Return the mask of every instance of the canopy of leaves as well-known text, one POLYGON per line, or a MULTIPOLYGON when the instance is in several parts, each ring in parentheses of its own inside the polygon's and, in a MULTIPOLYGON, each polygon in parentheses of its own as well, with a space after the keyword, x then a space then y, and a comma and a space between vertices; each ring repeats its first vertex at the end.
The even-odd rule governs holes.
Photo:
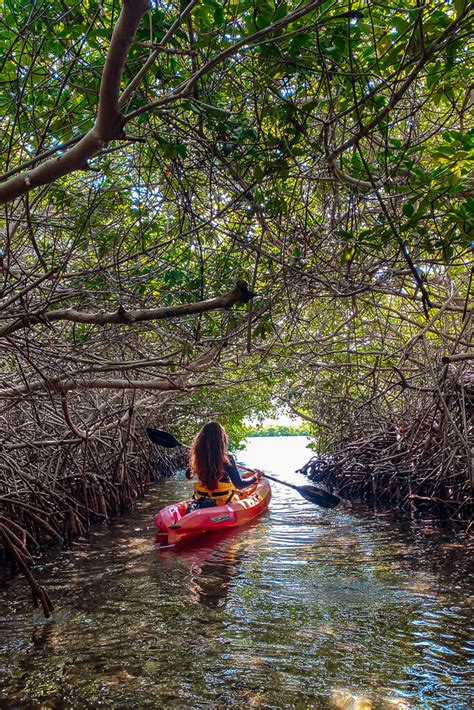
MULTIPOLYGON (((60 400, 73 408, 78 430, 91 437, 131 403, 191 429, 210 415, 237 427, 249 411, 268 411, 283 404, 310 418, 315 432, 338 436, 349 423, 354 427, 403 407, 407 394, 429 392, 442 354, 470 347, 469 273, 474 235, 474 170, 472 4, 461 0, 415 4, 407 0, 294 3, 265 0, 202 0, 189 4, 153 2, 139 22, 121 76, 123 136, 107 142, 85 163, 33 191, 27 182, 38 166, 63 156, 86 133, 95 129, 101 77, 122 6, 120 0, 41 0, 34 3, 0 0, 1 81, 0 91, 1 186, 23 174, 24 193, 6 202, 0 225, 5 245, 1 253, 3 342, 2 395, 10 423, 12 406, 40 439, 71 437, 71 417, 57 411, 60 400), (201 301, 229 291, 240 277, 256 292, 252 304, 161 321, 105 326, 94 321, 95 314, 177 306, 201 301), (50 313, 62 308, 90 314, 89 322, 51 321, 50 313)), ((8 441, 16 438, 5 418, 3 427, 8 441)), ((125 0, 124 7, 139 7, 138 0, 125 0)))

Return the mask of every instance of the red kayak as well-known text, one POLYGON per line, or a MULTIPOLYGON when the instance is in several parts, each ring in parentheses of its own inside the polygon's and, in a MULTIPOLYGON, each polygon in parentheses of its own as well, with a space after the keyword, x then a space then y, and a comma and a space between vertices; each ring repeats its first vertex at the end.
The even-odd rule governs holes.
MULTIPOLYGON (((271 488, 267 479, 261 478, 254 486, 250 487, 248 495, 241 499, 225 505, 199 509, 186 514, 189 501, 185 501, 167 506, 157 513, 154 523, 159 533, 164 536, 163 543, 172 544, 209 532, 220 531, 246 524, 260 515, 267 510, 271 497, 271 488)), ((246 475, 253 475, 252 471, 246 475)))

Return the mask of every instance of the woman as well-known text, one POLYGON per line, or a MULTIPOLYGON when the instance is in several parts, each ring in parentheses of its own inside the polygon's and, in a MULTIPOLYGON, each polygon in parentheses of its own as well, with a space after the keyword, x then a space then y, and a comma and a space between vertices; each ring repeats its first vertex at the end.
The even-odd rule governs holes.
POLYGON ((197 476, 199 481, 194 484, 194 499, 196 507, 205 507, 213 505, 223 505, 232 501, 237 491, 250 487, 258 481, 262 474, 258 471, 256 476, 246 479, 242 479, 233 456, 227 453, 228 438, 224 428, 218 422, 208 422, 196 436, 191 447, 189 462, 190 478, 197 476))

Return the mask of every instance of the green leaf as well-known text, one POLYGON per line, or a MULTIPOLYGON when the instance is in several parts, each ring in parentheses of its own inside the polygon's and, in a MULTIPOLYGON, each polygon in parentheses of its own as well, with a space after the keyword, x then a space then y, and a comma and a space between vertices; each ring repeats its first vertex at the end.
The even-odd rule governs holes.
POLYGON ((457 17, 459 17, 464 12, 466 4, 466 0, 454 0, 454 6, 456 13, 457 17))
POLYGON ((410 24, 408 21, 403 18, 399 16, 395 16, 395 17, 389 19, 388 22, 392 24, 395 27, 399 34, 401 34, 405 32, 409 26, 410 24))
POLYGON ((439 81, 442 76, 442 72, 438 66, 438 71, 435 71, 430 74, 429 73, 426 77, 426 85, 428 89, 430 89, 434 87, 439 81))
POLYGON ((219 27, 224 23, 224 12, 222 6, 221 6, 217 4, 214 8, 214 21, 216 26, 219 27))
POLYGON ((293 57, 297 56, 300 54, 303 47, 312 43, 312 36, 308 34, 303 33, 293 38, 290 42, 289 54, 293 57))
POLYGON ((272 16, 265 13, 260 13, 256 16, 255 20, 255 24, 258 30, 260 30, 264 29, 270 25, 272 21, 272 16))
POLYGON ((346 241, 351 241, 354 237, 354 236, 353 232, 348 230, 342 229, 337 229, 336 234, 346 241))
POLYGON ((185 145, 183 144, 177 144, 176 149, 177 153, 180 157, 185 158, 187 155, 187 149, 185 145))
POLYGON ((452 245, 448 244, 442 246, 442 250, 444 259, 448 260, 452 258, 454 254, 454 249, 452 245))
POLYGON ((277 7, 273 16, 273 21, 277 21, 281 19, 287 15, 288 11, 288 5, 286 1, 284 1, 277 7))

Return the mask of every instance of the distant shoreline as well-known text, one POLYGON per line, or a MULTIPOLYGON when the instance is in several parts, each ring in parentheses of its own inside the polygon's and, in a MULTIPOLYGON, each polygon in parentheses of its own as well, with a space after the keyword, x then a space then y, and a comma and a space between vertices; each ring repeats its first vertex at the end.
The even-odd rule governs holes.
POLYGON ((285 433, 279 434, 257 433, 253 433, 246 436, 245 439, 254 438, 271 438, 294 437, 303 437, 307 438, 311 435, 305 433, 301 434, 302 433, 285 433))
POLYGON ((251 430, 245 433, 245 438, 275 437, 294 436, 305 436, 307 437, 311 435, 309 431, 305 427, 270 426, 260 429, 262 430, 251 430))

